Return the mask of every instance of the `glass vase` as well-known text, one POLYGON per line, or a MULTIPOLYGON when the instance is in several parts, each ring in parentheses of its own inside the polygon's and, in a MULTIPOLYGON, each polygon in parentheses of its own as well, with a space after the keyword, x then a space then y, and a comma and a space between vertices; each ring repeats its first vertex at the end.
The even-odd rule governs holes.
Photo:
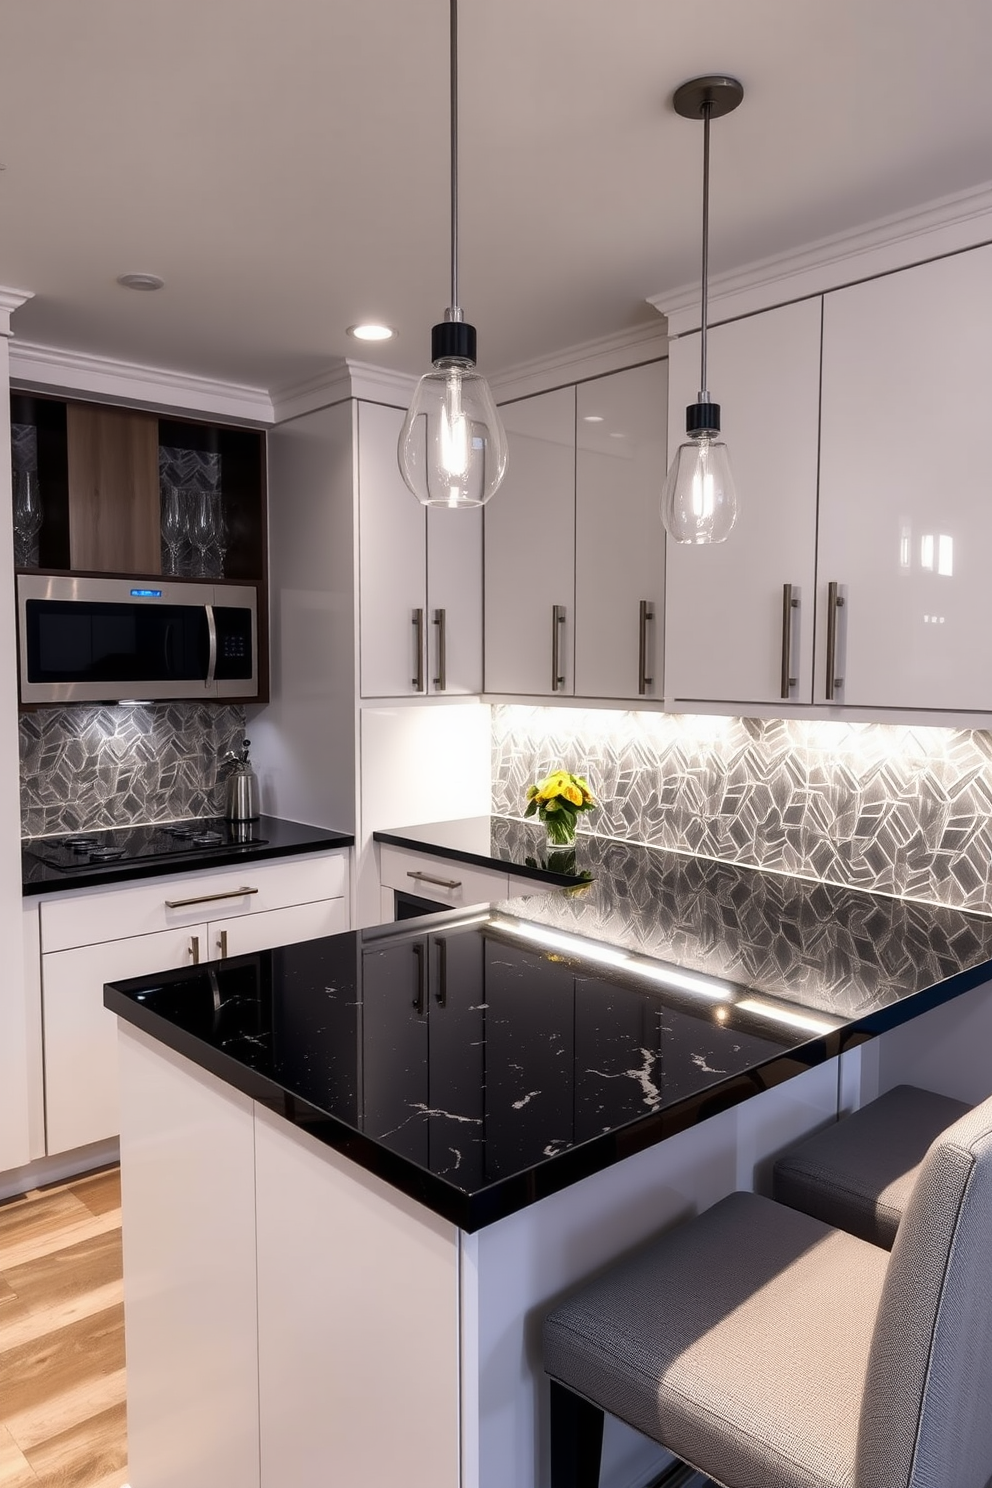
POLYGON ((547 816, 544 822, 547 844, 550 849, 574 846, 576 827, 575 817, 571 813, 559 812, 547 816))

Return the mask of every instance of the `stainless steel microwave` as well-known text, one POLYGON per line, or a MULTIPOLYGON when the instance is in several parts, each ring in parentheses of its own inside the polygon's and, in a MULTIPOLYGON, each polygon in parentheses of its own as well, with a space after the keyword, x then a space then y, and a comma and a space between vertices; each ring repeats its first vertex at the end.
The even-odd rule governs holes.
POLYGON ((20 699, 24 704, 96 701, 250 698, 258 694, 256 591, 252 588, 172 579, 125 579, 18 574, 17 579, 18 646, 20 699))

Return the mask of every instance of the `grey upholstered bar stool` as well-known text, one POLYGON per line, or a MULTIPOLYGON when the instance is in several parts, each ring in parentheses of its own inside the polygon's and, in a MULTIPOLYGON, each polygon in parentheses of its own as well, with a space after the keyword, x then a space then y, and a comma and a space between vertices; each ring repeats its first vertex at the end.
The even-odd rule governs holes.
POLYGON ((992 1459, 992 1099, 975 1108, 944 1132, 923 1160, 891 1253, 757 1194, 736 1193, 611 1268, 552 1312, 544 1323, 544 1362, 552 1381, 552 1488, 593 1488, 597 1484, 603 1410, 621 1418, 727 1488, 991 1488, 992 1459))
POLYGON ((969 1104, 913 1086, 901 1085, 797 1145, 776 1161, 773 1177, 773 1198, 887 1249, 891 1248, 920 1166, 929 1146, 943 1131, 972 1108, 969 1104))

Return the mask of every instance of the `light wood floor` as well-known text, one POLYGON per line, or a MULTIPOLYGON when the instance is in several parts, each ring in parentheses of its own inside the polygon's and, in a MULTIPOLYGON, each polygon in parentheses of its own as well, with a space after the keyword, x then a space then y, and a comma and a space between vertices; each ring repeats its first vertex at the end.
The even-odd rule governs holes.
POLYGON ((119 1170, 110 1169, 0 1203, 0 1488, 122 1488, 127 1479, 123 1313, 119 1170))

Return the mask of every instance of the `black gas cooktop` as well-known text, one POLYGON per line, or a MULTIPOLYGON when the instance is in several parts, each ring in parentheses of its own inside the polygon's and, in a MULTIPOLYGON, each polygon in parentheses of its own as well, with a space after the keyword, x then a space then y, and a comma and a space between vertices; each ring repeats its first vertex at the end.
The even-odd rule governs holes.
POLYGON ((50 867, 68 875, 107 864, 186 859, 210 855, 226 848, 266 845, 258 822, 231 822, 224 818, 196 818, 189 820, 86 832, 57 837, 39 838, 25 843, 25 853, 50 867))

